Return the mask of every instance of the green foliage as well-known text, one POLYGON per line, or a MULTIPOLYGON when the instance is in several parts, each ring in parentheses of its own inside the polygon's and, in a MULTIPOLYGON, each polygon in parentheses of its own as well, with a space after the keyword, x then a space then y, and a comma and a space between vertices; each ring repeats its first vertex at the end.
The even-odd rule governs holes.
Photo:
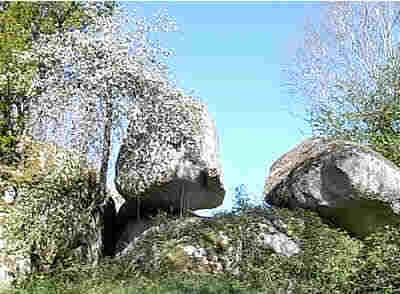
POLYGON ((360 284, 361 293, 366 293, 377 292, 378 290, 385 289, 388 291, 398 289, 400 288, 400 225, 395 226, 386 226, 384 230, 378 232, 370 235, 364 240, 365 248, 360 256, 362 263, 358 275, 354 278, 354 282, 360 284), (368 283, 363 283, 363 281, 368 281, 368 283))
POLYGON ((56 265, 59 260, 68 265, 75 257, 69 249, 76 247, 83 235, 84 240, 93 240, 97 227, 93 224, 92 213, 96 204, 99 200, 93 192, 94 187, 90 187, 88 179, 93 177, 91 170, 81 168, 78 158, 72 153, 55 149, 53 154, 49 145, 46 150, 44 144, 33 145, 27 146, 27 152, 30 156, 23 161, 22 168, 18 166, 14 172, 11 168, 7 171, 9 175, 5 183, 17 189, 17 199, 13 205, 6 206, 8 214, 5 225, 6 235, 6 254, 10 256, 35 256, 35 267, 39 270, 44 270, 56 265), (43 158, 37 158, 47 153, 47 161, 43 158))
POLYGON ((388 159, 392 161, 396 166, 400 167, 400 128, 394 126, 394 123, 400 122, 400 105, 397 100, 394 104, 384 105, 381 108, 381 116, 379 120, 372 121, 371 117, 371 123, 374 127, 369 130, 368 134, 369 138, 369 142, 373 145, 375 150, 380 153, 388 159), (379 123, 381 125, 376 125, 379 123))
POLYGON ((359 92, 350 90, 343 94, 345 96, 336 99, 342 99, 343 103, 341 108, 325 107, 321 107, 313 113, 309 122, 315 133, 358 142, 371 144, 374 149, 390 160, 396 165, 400 167, 400 85, 398 81, 400 80, 400 58, 397 56, 389 60, 386 65, 381 67, 380 73, 376 78, 376 88, 372 91, 361 97, 359 92))
POLYGON ((377 81, 376 90, 368 94, 364 99, 358 98, 361 108, 363 112, 356 114, 349 113, 345 114, 350 118, 352 115, 352 120, 357 123, 358 127, 357 132, 353 132, 352 136, 357 140, 367 142, 371 144, 375 150, 393 162, 395 165, 400 166, 400 86, 399 82, 400 74, 400 55, 390 59, 386 65, 382 67, 381 73, 377 81))
MULTIPOLYGON (((142 276, 130 277, 124 277, 124 279, 114 280, 105 275, 95 280, 91 279, 77 284, 63 282, 61 279, 53 278, 38 279, 32 280, 23 287, 8 293, 19 294, 54 294, 59 293, 78 294, 82 293, 95 294, 137 294, 176 294, 180 293, 193 294, 212 294, 216 293, 229 294, 236 294, 247 293, 251 294, 262 293, 256 289, 249 288, 238 282, 233 280, 229 280, 209 275, 202 275, 202 276, 186 274, 179 274, 173 273, 166 278, 150 280, 142 276)), ((116 269, 119 273, 121 269, 116 269)))
MULTIPOLYGON (((6 164, 10 165, 16 162, 19 156, 15 152, 15 148, 17 144, 17 137, 10 135, 8 136, 0 136, 0 164, 6 164)), ((1 120, 0 122, 0 129, 1 127, 1 120)))
MULTIPOLYGON (((130 266, 129 261, 120 261, 106 260, 95 268, 85 265, 77 265, 54 272, 33 276, 15 289, 15 293, 158 293, 283 293, 290 287, 294 293, 395 293, 399 288, 400 274, 400 227, 387 227, 383 230, 371 235, 363 241, 350 237, 347 233, 334 228, 331 224, 323 222, 316 213, 301 209, 292 210, 284 209, 266 209, 259 207, 248 210, 245 215, 235 215, 231 213, 220 214, 215 219, 205 222, 193 223, 189 226, 183 226, 179 231, 169 230, 152 234, 144 247, 160 246, 163 242, 176 250, 177 239, 192 245, 196 239, 202 247, 209 250, 216 244, 215 231, 223 230, 234 239, 233 244, 242 246, 239 274, 224 273, 214 274, 196 271, 182 272, 180 268, 164 267, 152 271, 143 271, 144 268, 130 266), (280 217, 286 225, 285 232, 301 246, 301 253, 290 257, 284 257, 270 250, 255 246, 253 233, 259 233, 252 224, 280 217)), ((165 216, 161 216, 160 221, 166 221, 165 216)))

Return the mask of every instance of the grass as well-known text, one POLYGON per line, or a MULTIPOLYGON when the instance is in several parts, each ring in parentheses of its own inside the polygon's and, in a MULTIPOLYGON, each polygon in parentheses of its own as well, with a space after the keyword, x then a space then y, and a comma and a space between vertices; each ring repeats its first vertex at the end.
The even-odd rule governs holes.
POLYGON ((153 294, 157 293, 161 294, 168 293, 174 294, 183 293, 203 294, 212 293, 233 293, 238 294, 243 293, 260 293, 259 291, 240 286, 237 282, 224 280, 214 277, 205 277, 200 280, 199 277, 185 277, 184 279, 177 277, 171 277, 162 281, 147 281, 135 279, 119 281, 101 281, 82 282, 82 284, 76 286, 68 285, 50 280, 41 280, 33 282, 27 285, 22 289, 17 289, 7 293, 24 294, 52 294, 61 293, 76 294, 80 293, 119 294, 134 294, 138 293, 153 294))
MULTIPOLYGON (((253 230, 255 224, 262 222, 271 215, 271 211, 259 208, 247 209, 242 215, 221 214, 212 221, 201 222, 182 227, 178 230, 170 230, 147 235, 147 242, 158 245, 159 251, 152 252, 147 250, 146 258, 142 264, 106 260, 95 268, 82 265, 76 265, 50 273, 40 273, 20 281, 12 287, 0 293, 21 294, 76 294, 85 293, 89 294, 146 293, 202 293, 287 293, 288 286, 292 284, 293 293, 400 293, 400 227, 389 227, 362 240, 357 239, 323 221, 315 213, 300 209, 292 210, 282 209, 273 209, 273 214, 278 215, 287 224, 286 233, 301 245, 302 253, 291 257, 283 257, 270 250, 255 246, 254 235, 260 233, 253 230), (167 248, 177 248, 176 244, 185 243, 204 248, 221 258, 227 253, 214 245, 214 235, 223 230, 231 239, 231 244, 241 244, 241 258, 237 265, 240 270, 238 275, 228 271, 218 272, 206 270, 188 262, 177 262, 187 267, 180 267, 167 261, 172 251, 167 248), (149 262, 155 258, 155 252, 159 252, 161 261, 158 267, 150 267, 149 262)), ((134 251, 138 254, 149 247, 148 243, 144 242, 134 251)), ((177 255, 174 260, 187 257, 177 255)))

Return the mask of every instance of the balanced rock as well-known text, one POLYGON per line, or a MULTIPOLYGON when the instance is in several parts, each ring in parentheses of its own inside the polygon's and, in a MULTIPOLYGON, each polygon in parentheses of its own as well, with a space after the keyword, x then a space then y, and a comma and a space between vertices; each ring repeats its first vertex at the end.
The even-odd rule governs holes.
MULTIPOLYGON (((215 123, 211 118, 205 106, 192 98, 178 95, 173 95, 155 103, 143 106, 142 113, 147 114, 130 122, 128 129, 127 136, 121 145, 116 165, 116 172, 115 183, 118 192, 128 201, 137 197, 144 198, 140 206, 145 210, 161 209, 169 211, 170 207, 174 209, 183 207, 191 209, 209 209, 214 208, 222 204, 225 192, 222 182, 222 172, 219 154, 218 140, 215 123)), ((129 207, 137 205, 132 203, 126 203, 129 207)))
MULTIPOLYGON (((117 254, 126 248, 126 246, 139 236, 154 223, 152 218, 156 216, 160 210, 166 212, 170 215, 180 215, 181 212, 180 207, 168 207, 170 202, 165 199, 161 196, 152 197, 152 195, 144 198, 140 202, 141 209, 139 210, 140 214, 140 219, 136 216, 137 210, 137 199, 128 200, 123 204, 118 212, 114 228, 115 236, 114 234, 115 241, 115 254, 117 254), (158 200, 159 202, 154 202, 154 199, 158 200)), ((200 193, 198 192, 192 193, 190 192, 184 197, 185 201, 190 201, 190 203, 185 206, 197 206, 191 202, 202 201, 206 201, 208 204, 211 201, 215 201, 215 196, 213 192, 206 192, 200 197, 194 197, 200 193)), ((185 212, 196 217, 203 218, 208 218, 206 217, 201 217, 190 210, 185 212)), ((183 185, 187 185, 194 184, 189 182, 183 185)), ((155 193, 160 193, 162 192, 156 191, 155 193)), ((179 196, 179 193, 174 194, 179 196)))
POLYGON ((208 191, 207 188, 196 182, 183 179, 177 179, 165 184, 161 188, 145 193, 140 196, 140 202, 135 199, 127 200, 120 208, 117 215, 117 224, 124 224, 129 219, 136 219, 138 210, 137 206, 139 202, 139 216, 155 216, 159 210, 175 215, 180 214, 184 209, 188 209, 192 210, 197 209, 204 209, 216 207, 220 205, 222 201, 217 197, 215 192, 208 191))
POLYGON ((265 200, 274 206, 292 208, 299 207, 316 211, 324 218, 329 220, 338 226, 359 237, 364 237, 383 225, 398 223, 400 219, 400 170, 391 162, 368 146, 340 140, 331 140, 321 137, 316 137, 305 141, 283 156, 272 165, 265 187, 265 200))

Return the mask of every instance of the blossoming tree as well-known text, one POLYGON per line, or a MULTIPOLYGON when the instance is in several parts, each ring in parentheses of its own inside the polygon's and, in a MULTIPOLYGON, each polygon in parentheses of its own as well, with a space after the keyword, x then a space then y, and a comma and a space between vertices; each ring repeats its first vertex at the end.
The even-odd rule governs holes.
POLYGON ((5 161, 10 164, 15 162, 19 153, 15 152, 16 138, 24 133, 23 117, 29 112, 28 103, 32 96, 29 90, 31 85, 32 75, 38 68, 37 62, 27 62, 16 54, 30 49, 33 42, 37 40, 42 34, 52 34, 56 32, 64 32, 73 27, 81 28, 91 23, 94 15, 110 15, 118 3, 112 2, 105 2, 87 3, 73 1, 69 2, 0 2, 0 9, 0 161, 5 161))
POLYGON ((43 70, 38 73, 34 81, 34 88, 39 90, 40 96, 30 105, 32 112, 27 124, 36 138, 46 141, 53 140, 58 144, 76 150, 87 159, 92 158, 100 170, 100 194, 105 195, 111 146, 112 131, 121 130, 121 122, 125 119, 132 120, 137 112, 138 102, 157 97, 156 92, 168 91, 170 85, 168 81, 168 70, 164 57, 170 55, 171 51, 163 48, 149 38, 149 33, 156 31, 170 32, 176 28, 175 22, 164 13, 158 14, 153 20, 147 21, 120 9, 112 16, 98 16, 94 24, 81 31, 75 30, 65 33, 59 33, 49 36, 44 36, 33 46, 33 50, 25 55, 28 58, 40 58, 43 70), (130 31, 124 31, 131 26, 135 29, 130 31))
MULTIPOLYGON (((39 70, 33 74, 32 85, 28 92, 33 97, 29 101, 29 116, 25 117, 26 133, 36 140, 54 144, 76 152, 81 155, 80 164, 84 169, 89 161, 99 172, 97 194, 88 206, 93 207, 104 205, 113 131, 123 136, 121 125, 125 119, 131 122, 150 120, 156 106, 178 91, 171 86, 166 59, 173 52, 162 47, 150 38, 150 34, 156 32, 170 32, 176 29, 175 22, 163 11, 149 20, 127 12, 122 9, 115 9, 113 16, 93 14, 93 23, 83 29, 64 32, 57 32, 51 35, 41 35, 32 45, 32 50, 16 53, 18 59, 39 64, 39 70)), ((57 231, 57 239, 63 234, 68 237, 69 230, 79 223, 76 214, 87 215, 89 210, 85 205, 85 212, 72 204, 68 212, 63 207, 63 198, 71 196, 76 203, 89 200, 76 198, 86 196, 78 193, 67 196, 56 195, 50 200, 44 190, 39 199, 32 199, 28 201, 21 201, 32 207, 40 206, 40 209, 52 209, 51 221, 58 222, 57 226, 49 226, 47 220, 41 228, 34 227, 16 217, 15 228, 23 227, 28 231, 35 232, 30 235, 41 241, 42 252, 46 251, 56 236, 50 233, 57 231), (66 225, 70 221, 74 223, 66 225)), ((24 206, 25 216, 34 210, 24 206)), ((35 239, 24 244, 36 244, 35 239)), ((30 193, 31 195, 39 197, 37 193, 30 193)), ((137 123, 138 127, 147 125, 137 123)), ((44 188, 48 187, 42 183, 44 188)), ((35 191, 39 188, 33 187, 35 191)))

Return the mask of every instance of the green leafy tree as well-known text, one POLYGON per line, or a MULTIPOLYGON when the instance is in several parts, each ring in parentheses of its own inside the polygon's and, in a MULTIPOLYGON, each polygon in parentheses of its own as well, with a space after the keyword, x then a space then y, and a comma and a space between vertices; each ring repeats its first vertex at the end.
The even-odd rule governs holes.
POLYGON ((358 140, 370 143, 375 150, 393 162, 400 167, 400 79, 400 57, 396 56, 389 61, 382 69, 381 73, 377 81, 377 85, 376 90, 363 99, 360 104, 363 109, 363 113, 351 112, 344 113, 344 119, 352 122, 352 129, 348 129, 348 133, 358 140))
POLYGON ((395 126, 399 118, 397 90, 398 51, 395 39, 400 22, 400 8, 397 3, 364 3, 336 2, 328 5, 321 23, 308 25, 305 30, 304 44, 298 50, 293 64, 283 70, 286 76, 284 85, 294 96, 298 95, 302 100, 306 110, 306 120, 311 128, 312 134, 347 139, 360 143, 370 143, 373 148, 400 166, 400 161, 398 157, 398 130, 395 126))

